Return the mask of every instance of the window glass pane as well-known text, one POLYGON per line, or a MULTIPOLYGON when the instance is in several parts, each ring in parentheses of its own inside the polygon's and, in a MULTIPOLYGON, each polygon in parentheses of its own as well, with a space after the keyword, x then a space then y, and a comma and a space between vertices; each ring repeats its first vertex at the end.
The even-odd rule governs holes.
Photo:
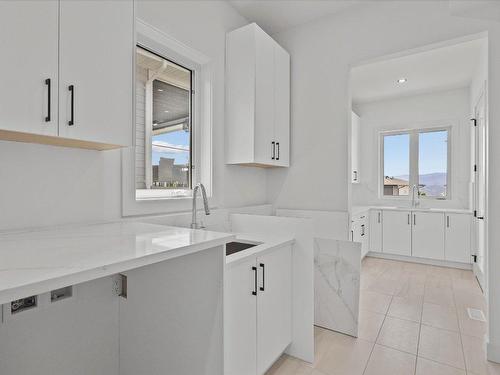
POLYGON ((440 197, 445 198, 447 195, 447 185, 448 145, 448 131, 443 131, 423 132, 419 133, 419 146, 418 169, 419 193, 421 196, 440 197))
POLYGON ((410 162, 410 138, 409 134, 398 134, 396 135, 388 135, 384 136, 384 160, 383 162, 384 174, 383 196, 409 196, 410 162))
POLYGON ((191 150, 192 139, 191 124, 191 93, 192 71, 137 46, 136 53, 136 187, 141 197, 156 197, 163 192, 169 196, 186 195, 191 188, 192 155, 191 150))

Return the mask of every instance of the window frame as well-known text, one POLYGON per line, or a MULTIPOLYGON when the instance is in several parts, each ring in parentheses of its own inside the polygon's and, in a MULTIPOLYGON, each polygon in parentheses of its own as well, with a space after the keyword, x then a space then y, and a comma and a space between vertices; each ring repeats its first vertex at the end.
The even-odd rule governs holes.
MULTIPOLYGON (((164 189, 158 189, 158 191, 154 191, 151 189, 136 189, 136 200, 138 199, 137 196, 139 190, 143 196, 138 200, 145 199, 166 199, 187 197, 191 196, 190 192, 201 176, 195 174, 198 169, 195 167, 197 161, 195 157, 200 153, 196 152, 194 139, 196 131, 196 128, 194 120, 194 96, 195 92, 194 85, 196 71, 156 52, 145 46, 140 43, 137 43, 136 48, 140 48, 160 58, 187 70, 190 72, 189 112, 189 125, 190 129, 189 142, 189 167, 188 182, 189 188, 181 190, 186 190, 186 194, 180 194, 174 195, 172 190, 164 189)), ((150 170, 149 174, 152 173, 152 163, 151 159, 152 147, 152 136, 145 145, 145 156, 144 160, 145 168, 150 170)), ((144 133, 150 135, 147 131, 144 133)))
POLYGON ((412 186, 418 184, 419 176, 419 134, 443 131, 447 131, 448 140, 447 145, 447 188, 445 197, 431 196, 423 196, 419 195, 419 199, 425 200, 444 201, 448 201, 452 199, 451 173, 452 141, 452 126, 451 124, 432 126, 397 130, 379 131, 379 174, 378 191, 379 199, 398 200, 412 200, 412 186), (384 179, 385 175, 384 166, 384 142, 385 136, 397 135, 409 134, 409 186, 410 188, 408 196, 398 196, 384 195, 384 179))
POLYGON ((192 119, 192 143, 191 147, 193 171, 192 176, 192 188, 201 181, 206 188, 210 206, 213 207, 215 200, 212 183, 212 117, 213 69, 211 59, 202 53, 188 46, 141 20, 136 18, 135 31, 135 38, 132 46, 134 59, 132 74, 134 78, 132 92, 133 120, 133 146, 121 150, 122 167, 122 216, 157 214, 186 211, 190 209, 192 199, 191 188, 189 194, 180 196, 169 196, 160 192, 168 190, 153 189, 156 193, 152 193, 147 197, 136 199, 136 170, 135 159, 136 129, 136 84, 135 80, 136 72, 136 47, 140 46, 192 71, 192 89, 191 102, 193 107, 191 111, 192 119))

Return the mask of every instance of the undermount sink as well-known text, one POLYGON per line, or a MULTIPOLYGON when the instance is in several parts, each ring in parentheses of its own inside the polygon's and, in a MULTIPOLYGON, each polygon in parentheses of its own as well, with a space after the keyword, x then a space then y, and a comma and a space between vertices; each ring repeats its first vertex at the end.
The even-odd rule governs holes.
POLYGON ((230 242, 226 244, 226 256, 245 250, 252 247, 259 245, 259 244, 254 243, 240 242, 230 242))

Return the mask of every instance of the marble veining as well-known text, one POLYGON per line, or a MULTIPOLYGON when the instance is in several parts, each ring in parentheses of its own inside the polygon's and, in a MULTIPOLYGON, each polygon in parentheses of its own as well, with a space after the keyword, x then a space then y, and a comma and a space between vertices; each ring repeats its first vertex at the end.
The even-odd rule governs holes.
POLYGON ((323 238, 314 238, 314 245, 315 313, 315 324, 322 327, 354 336, 358 334, 359 296, 361 259, 361 243, 323 238))

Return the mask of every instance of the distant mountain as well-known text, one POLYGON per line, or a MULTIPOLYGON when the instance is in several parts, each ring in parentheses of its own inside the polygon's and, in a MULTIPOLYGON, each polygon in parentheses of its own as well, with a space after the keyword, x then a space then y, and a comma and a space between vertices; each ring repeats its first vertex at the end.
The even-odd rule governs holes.
MULTIPOLYGON (((444 195, 447 183, 447 173, 430 173, 428 174, 420 175, 420 179, 419 183, 425 186, 419 190, 430 196, 440 196, 444 195)), ((405 180, 409 180, 409 176, 407 175, 396 176, 396 177, 405 180)))

